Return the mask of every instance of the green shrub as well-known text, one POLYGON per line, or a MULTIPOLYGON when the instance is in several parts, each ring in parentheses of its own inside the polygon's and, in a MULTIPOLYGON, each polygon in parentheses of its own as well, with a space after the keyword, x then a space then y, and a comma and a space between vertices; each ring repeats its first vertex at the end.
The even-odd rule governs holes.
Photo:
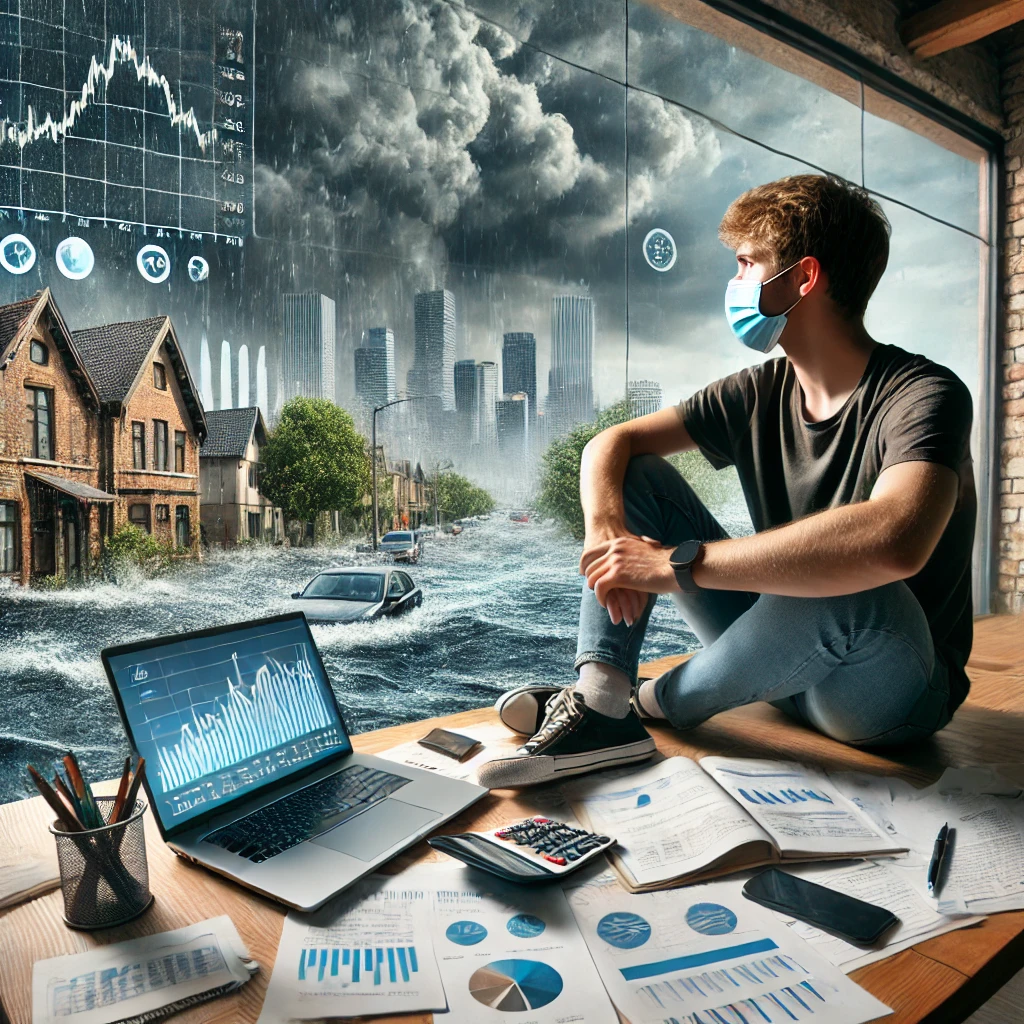
POLYGON ((106 543, 107 551, 112 559, 133 562, 140 565, 152 560, 169 558, 174 548, 162 544, 149 534, 133 524, 129 523, 119 528, 106 543))

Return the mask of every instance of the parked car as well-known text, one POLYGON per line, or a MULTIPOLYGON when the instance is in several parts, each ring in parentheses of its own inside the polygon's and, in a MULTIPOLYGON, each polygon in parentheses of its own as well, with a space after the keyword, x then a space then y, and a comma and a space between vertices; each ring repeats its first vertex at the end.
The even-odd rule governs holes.
POLYGON ((406 530, 388 532, 381 540, 379 546, 380 550, 392 556, 395 561, 405 561, 414 564, 418 561, 421 551, 419 542, 414 532, 406 530))
POLYGON ((309 620, 315 622, 347 622, 397 616, 422 605, 422 592, 406 572, 388 567, 359 568, 341 567, 324 570, 312 579, 303 590, 291 595, 309 620))

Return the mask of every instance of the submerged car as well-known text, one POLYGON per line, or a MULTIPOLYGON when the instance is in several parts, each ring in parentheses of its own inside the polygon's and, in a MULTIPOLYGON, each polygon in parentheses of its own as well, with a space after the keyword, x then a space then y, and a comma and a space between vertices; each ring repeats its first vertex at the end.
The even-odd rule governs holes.
POLYGON ((418 561, 421 549, 420 544, 414 532, 409 530, 391 531, 384 535, 379 544, 379 549, 383 552, 392 556, 395 561, 406 561, 414 564, 418 561))
POLYGON ((362 568, 343 567, 324 570, 312 579, 303 590, 292 594, 309 621, 338 623, 398 616, 422 604, 422 592, 406 572, 384 567, 362 568))

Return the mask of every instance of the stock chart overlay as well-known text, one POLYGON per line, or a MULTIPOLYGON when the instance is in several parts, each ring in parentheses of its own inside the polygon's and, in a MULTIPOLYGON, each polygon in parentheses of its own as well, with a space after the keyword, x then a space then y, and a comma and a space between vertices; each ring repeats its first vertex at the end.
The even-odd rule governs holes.
POLYGON ((111 664, 138 749, 149 763, 153 788, 161 793, 157 810, 173 825, 208 809, 218 801, 245 793, 260 783, 279 778, 322 757, 346 751, 349 746, 305 628, 291 623, 274 627, 268 635, 227 634, 175 642, 134 655, 122 655, 122 664, 111 664))
POLYGON ((240 238, 248 233, 251 220, 252 173, 254 0, 91 0, 87 3, 54 4, 51 0, 9 0, 0 12, 0 205, 39 217, 73 217, 90 222, 240 238))

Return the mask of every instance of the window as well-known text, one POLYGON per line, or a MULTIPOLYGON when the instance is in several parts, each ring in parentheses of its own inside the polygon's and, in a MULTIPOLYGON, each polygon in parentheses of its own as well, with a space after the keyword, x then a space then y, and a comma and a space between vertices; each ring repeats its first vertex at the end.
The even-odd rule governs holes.
POLYGON ((388 597, 401 597, 405 592, 405 588, 399 573, 393 573, 389 584, 388 593, 388 597))
POLYGON ((144 423, 138 422, 132 422, 133 465, 135 469, 141 470, 146 468, 145 427, 144 423))
POLYGON ((150 518, 151 514, 150 506, 145 504, 131 504, 128 510, 129 522, 148 533, 151 533, 151 522, 150 518))
POLYGON ((406 592, 410 592, 415 587, 410 577, 405 573, 400 573, 398 574, 401 578, 405 587, 406 592))
POLYGON ((12 573, 17 571, 18 516, 17 505, 12 502, 0 502, 0 573, 12 573))
POLYGON ((51 391, 47 389, 27 387, 28 399, 31 457, 39 459, 50 460, 54 459, 54 449, 52 433, 52 412, 53 396, 51 391))
POLYGON ((259 477, 257 465, 251 462, 248 469, 248 484, 250 488, 257 489, 259 485, 259 477))
POLYGON ((185 473, 186 459, 186 433, 183 431, 175 431, 174 464, 174 471, 178 473, 185 473))
POLYGON ((163 471, 168 471, 168 426, 167 421, 153 420, 154 438, 154 470, 163 471))
POLYGON ((257 540, 261 539, 262 530, 261 529, 261 517, 259 512, 247 512, 247 518, 248 538, 252 540, 257 540))
POLYGON ((155 506, 155 518, 158 523, 166 523, 170 521, 169 509, 169 505, 163 504, 159 504, 155 506))
POLYGON ((49 352, 47 346, 38 340, 32 340, 30 347, 30 361, 35 364, 45 366, 49 364, 49 352))
POLYGON ((178 548, 188 548, 191 544, 190 521, 189 507, 185 505, 178 505, 176 508, 175 525, 175 542, 178 548))
POLYGON ((153 371, 154 387, 160 390, 167 390, 167 385, 166 370, 163 364, 154 362, 153 367, 153 371))

